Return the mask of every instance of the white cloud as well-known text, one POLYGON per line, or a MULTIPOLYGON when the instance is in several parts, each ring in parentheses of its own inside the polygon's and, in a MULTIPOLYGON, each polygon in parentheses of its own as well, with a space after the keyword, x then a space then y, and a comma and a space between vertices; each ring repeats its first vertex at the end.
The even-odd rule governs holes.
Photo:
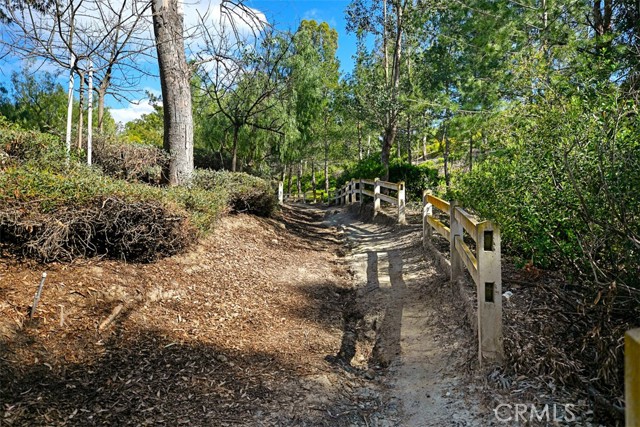
POLYGON ((313 9, 308 10, 304 13, 303 18, 305 20, 317 20, 319 15, 319 10, 315 8, 313 9))
POLYGON ((140 118, 144 114, 148 114, 153 112, 154 110, 153 106, 150 105, 147 99, 143 99, 134 102, 130 102, 128 106, 123 108, 111 108, 110 111, 111 115, 116 123, 122 123, 123 125, 129 122, 140 118))

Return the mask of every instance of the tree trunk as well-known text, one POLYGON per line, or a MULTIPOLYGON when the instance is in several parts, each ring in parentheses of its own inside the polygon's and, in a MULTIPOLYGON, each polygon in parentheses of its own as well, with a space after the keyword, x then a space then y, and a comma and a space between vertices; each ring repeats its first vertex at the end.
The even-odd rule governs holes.
MULTIPOLYGON (((303 165, 302 161, 300 161, 298 166, 297 177, 297 197, 298 201, 300 201, 302 193, 302 186, 301 181, 303 169, 303 165)), ((303 200, 303 204, 305 202, 304 198, 303 200)))
POLYGON ((313 159, 311 163, 312 169, 312 185, 313 199, 313 203, 315 203, 317 199, 316 182, 316 180, 315 159, 313 159))
POLYGON ((443 141, 445 146, 444 151, 444 173, 445 177, 446 189, 448 190, 450 186, 449 161, 449 154, 450 146, 449 139, 447 135, 447 125, 445 122, 443 129, 443 141))
POLYGON ((329 185, 330 187, 329 178, 329 144, 328 140, 325 135, 324 148, 324 189, 327 196, 328 198, 329 196, 329 185))
POLYGON ((427 140, 427 136, 425 135, 423 135, 422 142, 422 148, 423 156, 423 160, 426 160, 427 154, 427 146, 426 142, 427 140))
POLYGON ((361 125, 359 119, 356 123, 357 128, 357 132, 358 152, 358 159, 361 161, 363 158, 362 136, 361 125))
POLYGON ((411 141, 411 118, 409 114, 407 114, 407 151, 408 163, 412 165, 412 160, 411 141))
POLYGON ((67 158, 69 157, 71 148, 72 117, 73 103, 74 79, 74 71, 76 58, 74 54, 71 53, 69 69, 70 70, 69 75, 68 98, 67 118, 66 135, 66 150, 67 158))
POLYGON ((239 131, 238 127, 234 125, 233 131, 233 135, 232 154, 232 158, 231 171, 236 173, 237 159, 238 136, 239 131))
POLYGON ((289 163, 288 170, 287 190, 287 194, 290 198, 291 194, 291 189, 293 170, 293 165, 289 163))
POLYGON ((385 131, 383 138, 382 144, 381 159, 384 169, 384 176, 383 180, 389 180, 389 164, 391 149, 395 140, 397 133, 397 121, 393 121, 388 127, 385 131))
POLYGON ((84 106, 84 73, 80 72, 79 75, 79 106, 78 110, 79 112, 78 116, 77 133, 77 149, 78 151, 82 150, 83 144, 83 116, 84 110, 83 112, 84 106))
POLYGON ((97 91, 98 93, 98 130, 100 134, 104 134, 104 115, 105 107, 106 87, 103 87, 103 83, 102 81, 97 91))
POLYGON ((193 151, 193 128, 192 107, 190 85, 190 70, 186 60, 183 33, 183 22, 182 7, 177 0, 152 0, 152 13, 163 100, 164 122, 164 148, 170 155, 169 166, 164 178, 169 185, 179 185, 186 184, 190 179, 194 168, 193 151))
POLYGON ((470 173, 472 171, 473 163, 473 137, 471 134, 469 142, 469 169, 470 173))
POLYGON ((396 29, 393 53, 393 60, 391 72, 391 78, 388 82, 388 87, 391 93, 391 108, 386 114, 382 147, 381 159, 385 170, 385 180, 389 180, 389 156, 397 135, 398 119, 398 110, 397 103, 399 90, 400 76, 400 65, 402 50, 403 28, 404 23, 403 18, 403 7, 400 1, 393 2, 396 16, 396 29))

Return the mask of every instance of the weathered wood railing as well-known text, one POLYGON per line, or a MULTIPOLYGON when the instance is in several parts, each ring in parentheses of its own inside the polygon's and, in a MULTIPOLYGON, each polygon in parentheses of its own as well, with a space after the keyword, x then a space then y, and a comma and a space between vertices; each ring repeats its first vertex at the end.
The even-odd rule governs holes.
POLYGON ((406 223, 406 191, 404 182, 395 183, 380 180, 376 177, 374 180, 362 179, 348 181, 345 185, 337 190, 332 199, 334 203, 340 205, 351 204, 357 202, 363 203, 365 195, 374 199, 374 216, 381 210, 381 200, 397 207, 397 213, 398 223, 402 224, 406 223), (382 188, 394 191, 396 196, 387 195, 381 192, 382 188), (367 186, 373 187, 373 189, 367 189, 367 186))
POLYGON ((626 427, 640 426, 640 328, 628 331, 625 336, 625 390, 626 412, 626 427))
POLYGON ((468 270, 476 286, 477 304, 477 324, 480 364, 484 361, 493 362, 500 362, 503 358, 502 311, 500 230, 492 221, 481 221, 452 202, 448 202, 432 195, 428 190, 423 195, 423 241, 425 245, 432 244, 433 231, 446 238, 450 245, 451 282, 457 281, 463 273, 464 266, 468 270), (434 207, 449 217, 449 228, 434 215, 434 207), (464 241, 465 232, 475 243, 475 250, 464 241))

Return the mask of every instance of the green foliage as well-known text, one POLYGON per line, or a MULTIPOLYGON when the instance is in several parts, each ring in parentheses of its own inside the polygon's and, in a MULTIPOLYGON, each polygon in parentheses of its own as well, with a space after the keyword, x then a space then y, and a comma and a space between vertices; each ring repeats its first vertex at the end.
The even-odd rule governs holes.
POLYGON ((511 138, 501 143, 508 145, 490 159, 483 162, 470 174, 460 176, 455 183, 455 196, 484 216, 498 221, 502 227, 505 245, 514 252, 543 266, 571 266, 577 274, 595 283, 612 280, 640 287, 637 272, 640 267, 640 197, 637 189, 640 184, 640 146, 636 138, 640 125, 634 103, 622 101, 616 89, 606 84, 593 93, 548 101, 542 98, 538 104, 521 107, 513 112, 511 138))
POLYGON ((215 190, 225 194, 229 208, 236 212, 245 212, 261 216, 268 217, 272 215, 277 205, 275 193, 271 185, 265 180, 240 172, 235 172, 204 170, 197 170, 193 178, 192 184, 193 188, 211 191, 215 190))
POLYGON ((20 161, 38 162, 44 164, 58 164, 65 161, 65 149, 64 144, 59 137, 33 130, 24 130, 17 124, 9 122, 6 118, 0 115, 0 149, 10 156, 20 161))
POLYGON ((12 87, 10 91, 4 90, 9 96, 0 97, 0 114, 4 115, 11 121, 19 124, 22 128, 41 131, 61 135, 64 130, 66 122, 67 93, 56 80, 56 76, 50 73, 33 73, 27 67, 20 73, 14 72, 11 76, 12 87))
POLYGON ((154 146, 159 147, 163 146, 164 125, 163 118, 163 110, 161 105, 153 104, 154 111, 148 114, 144 114, 138 119, 126 123, 122 136, 127 142, 154 146))
MULTIPOLYGON (((435 188, 438 184, 438 171, 425 164, 417 165, 410 164, 394 158, 390 163, 389 170, 389 182, 405 182, 406 190, 408 199, 413 200, 421 200, 423 190, 435 188)), ((380 161, 379 155, 375 154, 352 165, 345 170, 338 180, 338 182, 343 184, 352 179, 369 179, 380 178, 384 172, 384 168, 380 161)))

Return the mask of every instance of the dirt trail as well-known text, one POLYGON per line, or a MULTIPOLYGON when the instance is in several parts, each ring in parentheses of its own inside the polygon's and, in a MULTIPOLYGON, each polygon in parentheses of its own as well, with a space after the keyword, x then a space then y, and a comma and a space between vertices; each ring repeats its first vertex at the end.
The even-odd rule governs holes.
POLYGON ((417 426, 474 426, 487 424, 486 413, 482 408, 476 386, 469 379, 470 369, 475 364, 474 340, 462 321, 463 312, 455 303, 446 279, 422 253, 419 226, 392 227, 388 225, 360 221, 355 214, 334 209, 327 220, 346 234, 346 245, 351 248, 348 257, 356 274, 356 306, 361 317, 360 330, 366 342, 367 332, 375 334, 368 364, 377 368, 382 377, 386 404, 381 414, 382 425, 417 426))
POLYGON ((46 266, 0 257, 0 426, 78 425, 311 426, 445 426, 488 425, 475 415, 479 410, 477 395, 466 373, 475 363, 474 342, 469 331, 461 325, 462 312, 456 308, 445 280, 423 256, 415 226, 396 228, 363 222, 343 210, 306 206, 285 207, 279 219, 267 220, 244 215, 223 218, 214 233, 186 253, 147 265, 95 259, 46 266), (35 320, 28 320, 28 308, 41 273, 46 267, 48 278, 35 320), (100 327, 119 305, 124 307, 111 324, 100 327))

